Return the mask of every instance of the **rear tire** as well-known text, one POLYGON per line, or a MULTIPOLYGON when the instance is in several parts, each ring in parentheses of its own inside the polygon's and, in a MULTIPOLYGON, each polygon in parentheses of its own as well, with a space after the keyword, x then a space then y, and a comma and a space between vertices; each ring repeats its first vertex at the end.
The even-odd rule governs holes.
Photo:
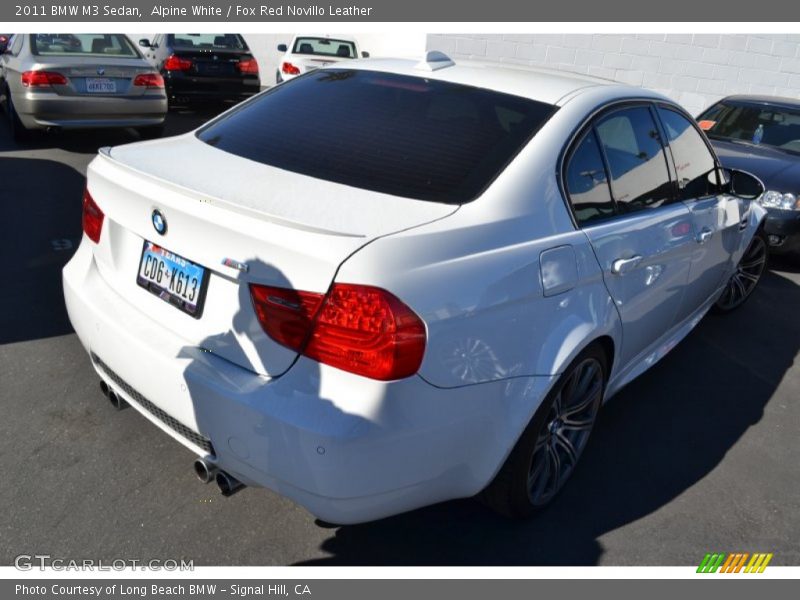
POLYGON ((568 367, 542 403, 493 481, 480 495, 480 499, 498 513, 511 518, 528 518, 549 504, 560 491, 571 475, 585 447, 602 403, 607 377, 607 357, 599 344, 593 344, 583 351, 568 367))
POLYGON ((717 314, 727 314, 740 307, 751 297, 767 268, 768 260, 768 245, 766 236, 760 228, 754 236, 744 253, 735 271, 727 283, 722 293, 710 310, 717 314))

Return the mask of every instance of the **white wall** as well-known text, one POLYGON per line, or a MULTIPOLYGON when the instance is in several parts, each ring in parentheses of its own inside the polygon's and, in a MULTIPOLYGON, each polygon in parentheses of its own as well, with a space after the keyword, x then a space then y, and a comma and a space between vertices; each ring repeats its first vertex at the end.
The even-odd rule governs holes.
POLYGON ((692 114, 696 114, 723 96, 739 93, 745 93, 800 97, 800 35, 653 34, 649 35, 567 34, 512 35, 488 34, 430 34, 427 40, 427 49, 443 51, 455 59, 464 58, 486 59, 549 67, 568 71, 584 73, 657 90, 679 102, 692 114))

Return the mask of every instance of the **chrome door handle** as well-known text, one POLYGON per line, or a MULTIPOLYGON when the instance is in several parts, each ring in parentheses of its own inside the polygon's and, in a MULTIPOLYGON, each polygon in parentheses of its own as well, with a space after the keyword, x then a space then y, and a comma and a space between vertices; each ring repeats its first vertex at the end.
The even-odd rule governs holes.
POLYGON ((713 231, 707 227, 703 227, 699 234, 697 235, 696 240, 699 244, 704 244, 707 240, 711 238, 713 234, 713 231))
POLYGON ((611 267, 611 273, 618 275, 623 275, 635 269, 643 259, 641 255, 637 255, 627 259, 619 258, 613 261, 611 267))

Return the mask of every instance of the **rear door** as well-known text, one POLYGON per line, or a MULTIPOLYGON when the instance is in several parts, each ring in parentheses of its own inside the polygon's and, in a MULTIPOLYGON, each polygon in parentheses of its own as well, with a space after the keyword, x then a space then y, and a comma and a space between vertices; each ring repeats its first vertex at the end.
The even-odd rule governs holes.
POLYGON ((622 364, 626 365, 651 348, 654 343, 676 324, 689 274, 690 261, 694 243, 689 212, 685 205, 675 200, 670 172, 652 109, 648 103, 623 106, 603 114, 586 130, 569 156, 565 173, 568 191, 577 221, 591 242, 602 270, 605 284, 617 307, 623 325, 622 364))
POLYGON ((705 140, 692 120, 673 107, 663 105, 658 107, 658 113, 664 128, 677 175, 677 194, 691 212, 695 244, 693 248, 689 283, 681 312, 683 317, 690 315, 711 298, 724 282, 732 267, 732 258, 740 245, 742 235, 748 223, 746 202, 726 194, 719 194, 715 159, 705 140))

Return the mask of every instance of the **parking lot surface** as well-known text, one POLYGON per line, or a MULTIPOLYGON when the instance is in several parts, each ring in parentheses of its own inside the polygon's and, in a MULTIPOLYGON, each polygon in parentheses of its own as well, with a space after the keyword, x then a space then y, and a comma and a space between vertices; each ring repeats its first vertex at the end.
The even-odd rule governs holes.
MULTIPOLYGON (((0 498, 5 517, 0 523, 0 564, 12 564, 18 554, 45 554, 64 559, 188 559, 199 565, 396 565, 693 565, 708 551, 774 552, 773 565, 800 564, 800 401, 800 259, 773 261, 772 269, 750 301, 732 316, 709 316, 660 363, 606 405, 585 454, 572 479, 555 504, 528 522, 505 521, 472 499, 450 502, 370 524, 330 528, 321 526, 301 508, 265 489, 247 489, 229 499, 221 498, 215 485, 203 486, 192 473, 193 455, 132 410, 116 412, 102 395, 88 357, 70 327, 64 307, 60 273, 81 237, 81 197, 86 167, 98 147, 137 141, 135 132, 66 133, 40 136, 23 147, 16 146, 0 123, 0 254, 3 272, 0 291, 0 472, 4 477, 0 498)), ((203 122, 211 113, 185 113, 169 115, 167 135, 188 131, 203 122)))

